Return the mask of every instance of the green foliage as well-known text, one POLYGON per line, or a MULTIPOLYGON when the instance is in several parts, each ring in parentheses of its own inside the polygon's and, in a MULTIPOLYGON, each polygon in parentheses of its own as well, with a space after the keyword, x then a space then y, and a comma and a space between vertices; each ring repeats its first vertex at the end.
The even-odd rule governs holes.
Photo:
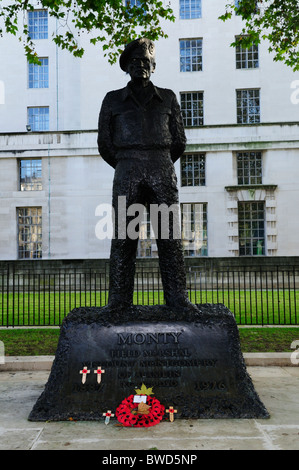
MULTIPOLYGON (((162 29, 161 20, 167 20, 174 21, 174 16, 170 6, 164 7, 163 2, 158 0, 140 0, 140 6, 132 6, 129 0, 125 2, 121 0, 39 0, 38 8, 48 10, 49 15, 57 20, 57 26, 56 31, 53 35, 53 41, 60 47, 69 51, 76 57, 83 57, 84 50, 80 43, 80 34, 85 33, 90 35, 90 43, 95 45, 100 42, 110 63, 114 63, 123 49, 125 44, 141 36, 145 36, 153 40, 167 36, 162 29)), ((4 1, 0 0, 0 34, 7 33, 15 35, 19 34, 19 40, 23 41, 25 54, 30 63, 39 63, 35 49, 35 45, 29 34, 26 11, 34 9, 35 2, 31 0, 4 1)))
POLYGON ((299 71, 299 7, 298 0, 239 0, 237 8, 234 2, 229 3, 226 7, 226 13, 218 18, 224 21, 230 19, 234 13, 240 16, 244 21, 244 27, 241 32, 242 38, 230 45, 235 46, 238 44, 245 48, 249 47, 254 44, 259 44, 261 39, 269 41, 268 51, 274 54, 274 61, 282 61, 288 66, 292 67, 294 71, 299 71))
MULTIPOLYGON (((158 0, 140 0, 140 6, 132 6, 129 0, 39 0, 38 8, 47 9, 50 16, 57 20, 57 27, 53 35, 53 41, 60 47, 69 51, 76 57, 83 57, 84 50, 80 43, 80 34, 85 33, 89 36, 90 43, 95 45, 101 42, 104 53, 110 63, 115 63, 125 44, 139 36, 145 36, 153 40, 163 37, 167 37, 160 23, 165 20, 175 21, 171 6, 164 6, 163 2, 158 0)), ((239 15, 244 21, 244 26, 240 33, 241 39, 232 43, 232 46, 240 45, 245 48, 249 47, 254 44, 259 44, 262 39, 269 42, 269 52, 274 53, 274 60, 283 62, 295 71, 299 70, 299 7, 298 0, 239 0, 237 8, 234 1, 230 0, 226 7, 226 12, 218 18, 224 21, 231 19, 234 14, 239 15)), ((33 0, 18 0, 14 1, 0 0, 0 34, 9 33, 15 36, 19 35, 19 39, 23 42, 25 54, 29 62, 39 63, 34 42, 30 37, 28 29, 26 12, 33 9, 36 4, 33 0)))

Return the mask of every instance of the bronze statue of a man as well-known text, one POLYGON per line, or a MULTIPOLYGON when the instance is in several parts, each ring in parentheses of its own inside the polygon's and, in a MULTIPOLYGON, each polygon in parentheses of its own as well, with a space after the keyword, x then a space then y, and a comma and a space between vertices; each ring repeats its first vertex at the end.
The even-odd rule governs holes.
MULTIPOLYGON (((145 38, 140 38, 128 44, 120 57, 120 68, 130 75, 131 79, 125 88, 109 92, 104 99, 99 117, 98 134, 98 149, 104 160, 115 169, 113 188, 113 205, 116 221, 123 216, 127 227, 130 219, 126 214, 119 214, 119 196, 126 197, 126 210, 133 204, 142 204, 148 208, 151 204, 171 206, 178 203, 178 193, 174 162, 180 158, 185 149, 186 139, 179 105, 173 91, 154 86, 150 79, 155 69, 155 47, 153 42, 145 38)), ((115 224, 115 233, 111 244, 110 267, 110 282, 108 307, 118 308, 131 306, 133 301, 134 279, 138 238, 132 239, 127 235, 120 238, 117 224, 115 224)), ((181 239, 173 237, 173 227, 170 223, 169 237, 164 238, 155 233, 158 249, 160 269, 166 304, 170 306, 182 307, 191 305, 187 297, 184 261, 181 239)))

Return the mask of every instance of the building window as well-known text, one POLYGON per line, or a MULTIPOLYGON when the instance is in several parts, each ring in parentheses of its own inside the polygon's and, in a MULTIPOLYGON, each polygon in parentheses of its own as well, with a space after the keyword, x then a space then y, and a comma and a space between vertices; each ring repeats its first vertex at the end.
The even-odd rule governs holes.
POLYGON ((185 92, 181 94, 181 107, 184 125, 194 127, 203 125, 203 92, 185 92))
POLYGON ((126 3, 127 4, 129 3, 131 7, 140 7, 141 5, 141 1, 139 0, 127 0, 126 3))
POLYGON ((155 240, 155 236, 153 230, 150 219, 150 212, 145 209, 143 215, 143 219, 140 225, 139 236, 138 248, 137 252, 137 256, 144 258, 144 257, 149 258, 157 256, 157 248, 155 240))
POLYGON ((190 203, 186 204, 181 204, 181 221, 182 241, 184 253, 185 256, 207 256, 208 252, 207 220, 207 203, 190 203))
POLYGON ((128 11, 127 14, 131 17, 133 17, 133 12, 131 11, 133 8, 137 8, 142 9, 143 14, 146 15, 147 13, 147 12, 143 5, 142 5, 140 0, 125 0, 125 5, 128 11))
POLYGON ((256 256, 265 254, 265 220, 264 202, 238 202, 238 207, 239 240, 239 256, 256 256))
POLYGON ((31 259, 42 258, 42 207, 26 207, 17 209, 18 231, 18 259, 31 259))
POLYGON ((28 84, 29 88, 48 88, 49 86, 49 73, 48 58, 38 58, 41 63, 40 65, 34 64, 28 64, 28 84))
MULTIPOLYGON (((255 9, 254 13, 256 14, 260 13, 259 2, 261 0, 256 0, 255 3, 255 9)), ((238 9, 239 8, 240 0, 235 0, 235 7, 238 9)), ((237 9, 235 12, 236 15, 239 15, 239 13, 237 9)))
POLYGON ((19 189, 22 191, 42 190, 42 159, 23 159, 19 161, 19 189))
POLYGON ((262 152, 237 152, 237 165, 238 185, 249 185, 262 184, 262 152))
MULTIPOLYGON (((239 8, 239 0, 235 0, 235 8, 239 9, 237 8, 239 8)), ((238 15, 238 10, 237 10, 236 9, 235 14, 238 15)))
POLYGON ((201 0, 180 0, 180 19, 190 19, 201 18, 201 0))
POLYGON ((49 130, 49 107, 29 107, 28 110, 28 124, 31 128, 32 131, 45 131, 49 130))
POLYGON ((237 124, 252 124, 260 122, 260 89, 246 89, 242 90, 236 90, 237 106, 237 124))
POLYGON ((205 154, 188 154, 181 157, 181 187, 188 186, 205 186, 205 154))
POLYGON ((33 11, 29 11, 28 14, 28 22, 29 34, 30 38, 34 40, 39 39, 48 39, 48 12, 45 10, 35 10, 33 11))
POLYGON ((202 39, 181 39, 180 42, 180 72, 187 72, 202 71, 202 39))
MULTIPOLYGON (((239 69, 247 69, 258 68, 259 66, 259 52, 258 45, 253 45, 250 47, 245 49, 241 45, 237 45, 236 48, 236 68, 239 69)), ((235 39, 238 40, 238 37, 235 39)))
MULTIPOLYGON (((207 248, 207 203, 188 203, 180 205, 181 215, 181 235, 184 253, 185 256, 207 256, 208 251, 207 248)), ((139 257, 158 257, 158 250, 155 237, 155 234, 151 223, 149 211, 145 210, 144 213, 143 221, 140 225, 138 248, 137 252, 139 257)))

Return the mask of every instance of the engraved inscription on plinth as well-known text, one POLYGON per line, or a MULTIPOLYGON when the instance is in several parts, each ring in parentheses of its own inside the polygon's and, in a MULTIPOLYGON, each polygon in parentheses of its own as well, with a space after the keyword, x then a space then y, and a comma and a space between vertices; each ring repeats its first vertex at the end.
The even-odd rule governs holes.
MULTIPOLYGON (((111 407, 128 395, 143 383, 155 389, 155 395, 161 400, 174 400, 176 406, 184 406, 189 397, 234 393, 235 387, 234 371, 228 369, 230 363, 228 337, 215 327, 207 330, 201 327, 184 323, 171 325, 162 323, 154 325, 145 323, 139 324, 129 324, 106 329, 102 328, 97 331, 91 327, 82 329, 80 333, 82 344, 79 356, 77 347, 70 349, 69 383, 63 390, 63 394, 69 401, 77 401, 76 393, 98 393, 97 399, 111 407), (100 365, 106 371, 99 387, 93 374, 100 365), (91 371, 83 385, 79 372, 84 366, 91 371), (86 339, 93 337, 92 348, 86 339), (218 343, 213 345, 214 340, 218 343)), ((84 396, 79 398, 84 401, 84 396)))

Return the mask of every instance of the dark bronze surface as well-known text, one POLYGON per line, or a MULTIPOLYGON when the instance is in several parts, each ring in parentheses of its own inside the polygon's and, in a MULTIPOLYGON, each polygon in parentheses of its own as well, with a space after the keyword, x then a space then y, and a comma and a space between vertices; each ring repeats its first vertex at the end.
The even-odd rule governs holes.
POLYGON ((135 306, 127 311, 123 311, 119 318, 112 321, 108 309, 98 308, 82 308, 73 310, 64 321, 55 360, 45 390, 37 402, 29 417, 30 421, 66 420, 70 418, 78 420, 102 420, 102 413, 109 409, 114 412, 121 402, 143 384, 148 388, 153 387, 154 396, 166 407, 173 406, 178 410, 176 418, 268 418, 268 414, 255 391, 250 377, 247 372, 240 348, 238 330, 233 316, 227 308, 220 305, 198 305, 198 313, 187 308, 177 312, 167 306, 159 306, 147 307, 135 306), (100 384, 97 383, 95 372, 99 366, 105 371, 102 375, 100 384), (80 371, 85 365, 89 371, 83 385, 80 371))
MULTIPOLYGON (((109 306, 118 309, 122 305, 132 305, 136 256, 138 238, 132 239, 126 231, 125 237, 120 236, 118 221, 123 220, 126 229, 133 217, 127 216, 128 208, 135 204, 142 204, 148 208, 154 204, 159 205, 164 204, 168 207, 179 204, 176 173, 174 167, 174 162, 179 159, 185 150, 186 140, 180 108, 175 93, 170 90, 154 86, 150 79, 155 67, 154 46, 152 42, 142 38, 129 44, 122 55, 120 61, 121 67, 129 73, 131 79, 125 88, 109 92, 104 99, 99 117, 98 132, 98 145, 99 151, 104 160, 115 169, 113 188, 113 206, 115 217, 115 236, 112 240, 110 258, 109 306), (118 206, 119 197, 126 197, 125 209, 118 206)), ((188 305, 184 260, 181 239, 174 237, 174 224, 180 224, 180 220, 170 220, 169 235, 166 239, 157 233, 156 238, 159 256, 159 261, 166 305, 188 305)))

